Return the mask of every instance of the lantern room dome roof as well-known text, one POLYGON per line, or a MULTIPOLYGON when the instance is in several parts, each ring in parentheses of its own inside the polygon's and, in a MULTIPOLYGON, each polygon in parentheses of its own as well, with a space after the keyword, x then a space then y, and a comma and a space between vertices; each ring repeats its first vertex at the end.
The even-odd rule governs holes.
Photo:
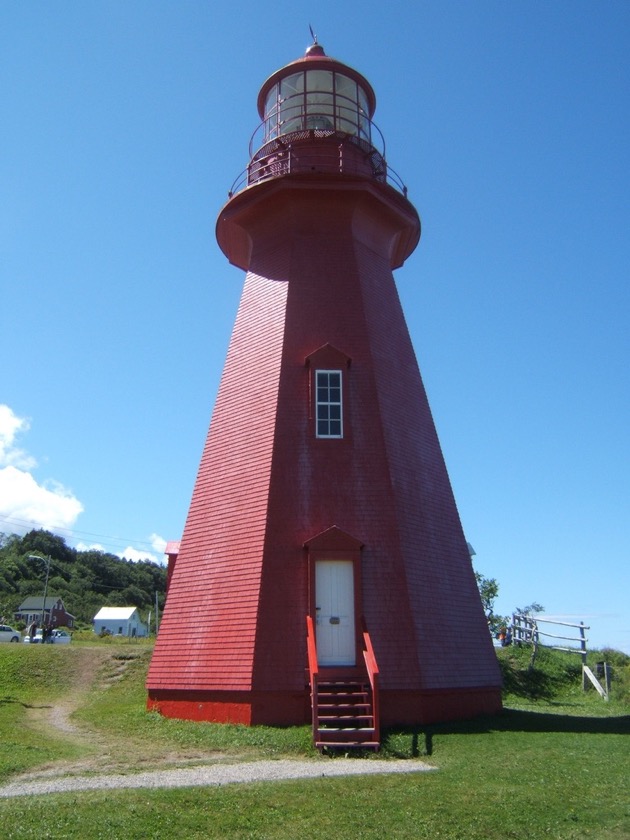
POLYGON ((305 54, 306 57, 316 56, 325 56, 324 50, 322 46, 316 42, 315 42, 307 48, 305 54))
POLYGON ((327 56, 322 46, 316 42, 307 48, 304 56, 286 65, 272 74, 263 84, 258 96, 257 105, 260 116, 264 119, 264 112, 266 97, 273 85, 283 78, 294 73, 304 70, 329 70, 338 72, 356 81, 365 93, 368 99, 369 109, 369 115, 370 119, 375 111, 376 103, 376 98, 373 88, 366 78, 357 71, 334 58, 327 56))

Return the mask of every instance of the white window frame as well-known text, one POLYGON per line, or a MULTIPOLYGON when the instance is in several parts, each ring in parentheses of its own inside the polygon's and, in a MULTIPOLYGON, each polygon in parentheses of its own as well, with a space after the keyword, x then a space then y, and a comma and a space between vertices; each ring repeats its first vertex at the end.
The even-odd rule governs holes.
POLYGON ((316 437, 322 439, 343 439, 343 371, 339 369, 316 369, 314 373, 315 401, 315 429, 316 437), (339 378, 339 400, 330 400, 330 374, 336 374, 339 378), (330 408, 339 406, 339 417, 330 418, 330 408), (339 433, 330 433, 330 425, 334 422, 339 422, 339 433), (329 433, 320 433, 320 422, 327 423, 329 433), (320 388, 325 388, 327 392, 327 399, 320 400, 320 388), (326 381, 320 385, 320 376, 326 377, 326 381))

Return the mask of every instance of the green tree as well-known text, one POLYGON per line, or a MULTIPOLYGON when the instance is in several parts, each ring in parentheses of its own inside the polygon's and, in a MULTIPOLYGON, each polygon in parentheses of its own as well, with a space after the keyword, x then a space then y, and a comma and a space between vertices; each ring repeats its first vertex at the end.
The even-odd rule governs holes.
POLYGON ((68 546, 63 538, 42 529, 29 531, 22 539, 20 549, 23 554, 33 553, 48 556, 54 559, 66 562, 71 562, 74 560, 76 551, 68 546))
POLYGON ((166 568, 154 562, 144 561, 137 563, 97 550, 79 551, 67 545, 63 538, 42 529, 29 531, 25 536, 0 534, 0 613, 9 621, 25 596, 42 594, 47 562, 30 559, 29 554, 51 558, 48 592, 62 598, 66 608, 79 622, 91 624, 94 615, 103 605, 120 606, 137 606, 148 610, 154 603, 157 592, 161 608, 164 602, 166 585, 166 568))
POLYGON ((475 570, 475 576, 485 615, 487 619, 490 632, 495 636, 498 632, 500 627, 509 624, 509 618, 496 613, 494 608, 496 599, 499 593, 499 584, 495 578, 488 578, 475 570))
POLYGON ((545 608, 539 603, 534 601, 530 604, 524 607, 515 607, 515 613, 521 615, 532 615, 544 612, 545 608))

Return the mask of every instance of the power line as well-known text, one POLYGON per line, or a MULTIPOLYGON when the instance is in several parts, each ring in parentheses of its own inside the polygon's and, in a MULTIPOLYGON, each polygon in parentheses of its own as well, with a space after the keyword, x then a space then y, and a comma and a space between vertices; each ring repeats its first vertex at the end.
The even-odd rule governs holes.
POLYGON ((151 555, 161 554, 160 550, 155 548, 149 540, 101 534, 62 527, 47 528, 42 525, 38 525, 31 520, 26 520, 16 517, 0 514, 0 520, 10 527, 26 528, 28 530, 47 530, 56 535, 71 540, 86 540, 95 539, 105 542, 111 547, 119 546, 123 549, 129 547, 139 551, 147 550, 151 555))

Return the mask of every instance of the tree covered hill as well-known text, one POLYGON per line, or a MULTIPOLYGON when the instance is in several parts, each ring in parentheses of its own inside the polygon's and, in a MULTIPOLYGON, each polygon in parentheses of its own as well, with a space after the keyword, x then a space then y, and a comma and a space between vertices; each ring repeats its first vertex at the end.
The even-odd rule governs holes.
POLYGON ((32 530, 23 536, 0 534, 0 616, 4 616, 8 623, 12 623, 14 611, 27 596, 43 596, 46 572, 46 561, 34 559, 28 555, 38 555, 51 558, 48 586, 48 594, 62 597, 66 609, 75 616, 77 622, 91 624, 94 616, 102 606, 136 606, 145 618, 149 610, 154 609, 157 592, 160 611, 164 604, 166 584, 166 568, 151 561, 133 562, 99 550, 80 551, 67 545, 64 539, 46 530, 32 530))

